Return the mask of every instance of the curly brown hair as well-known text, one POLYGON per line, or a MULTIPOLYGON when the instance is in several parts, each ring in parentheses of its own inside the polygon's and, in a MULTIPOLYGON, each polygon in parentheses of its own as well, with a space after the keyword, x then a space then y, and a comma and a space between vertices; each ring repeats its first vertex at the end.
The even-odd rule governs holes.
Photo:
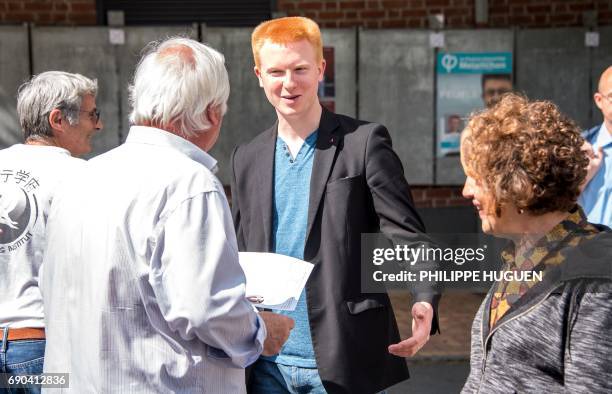
POLYGON ((556 105, 548 101, 530 101, 525 97, 515 94, 508 94, 494 107, 472 115, 466 128, 462 144, 463 159, 469 175, 483 184, 492 194, 495 201, 496 213, 499 217, 502 205, 511 202, 519 209, 537 215, 557 211, 569 211, 574 207, 580 192, 580 185, 585 179, 588 160, 586 153, 581 150, 584 141, 576 124, 560 112, 556 105))

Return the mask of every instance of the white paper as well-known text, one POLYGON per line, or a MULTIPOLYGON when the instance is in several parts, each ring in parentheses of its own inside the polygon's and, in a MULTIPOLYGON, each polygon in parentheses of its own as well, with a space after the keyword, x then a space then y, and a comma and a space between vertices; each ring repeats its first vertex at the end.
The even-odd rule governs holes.
POLYGON ((111 44, 116 45, 124 45, 125 43, 125 31, 122 29, 109 29, 109 40, 111 44))
POLYGON ((585 46, 588 47, 598 47, 600 42, 600 37, 598 32, 586 32, 585 35, 585 46))
POLYGON ((240 252, 240 264, 246 276, 246 297, 263 297, 263 303, 253 303, 256 307, 290 311, 294 310, 308 278, 313 268, 313 264, 292 257, 271 253, 240 252))
POLYGON ((443 48, 445 45, 445 36, 443 32, 439 32, 437 33, 430 33, 429 38, 430 47, 435 48, 443 48))

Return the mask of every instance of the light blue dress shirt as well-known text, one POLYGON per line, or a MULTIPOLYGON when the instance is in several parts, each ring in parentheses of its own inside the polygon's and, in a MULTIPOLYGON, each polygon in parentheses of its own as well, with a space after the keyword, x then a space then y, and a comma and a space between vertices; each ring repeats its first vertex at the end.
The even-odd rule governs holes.
POLYGON ((587 137, 588 142, 592 144, 593 147, 596 151, 599 147, 603 147, 604 157, 602 166, 588 184, 579 199, 579 203, 583 208, 587 217, 589 222, 612 226, 612 136, 603 123, 598 132, 594 133, 587 137))

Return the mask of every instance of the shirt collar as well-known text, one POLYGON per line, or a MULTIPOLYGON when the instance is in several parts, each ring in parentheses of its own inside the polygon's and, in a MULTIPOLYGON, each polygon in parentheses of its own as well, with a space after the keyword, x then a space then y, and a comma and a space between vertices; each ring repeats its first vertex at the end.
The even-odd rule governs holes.
POLYGON ((172 148, 184 154, 193 160, 207 167, 211 172, 216 173, 218 169, 217 161, 214 158, 194 144, 179 136, 164 130, 152 127, 142 126, 131 126, 131 127, 125 143, 131 143, 152 145, 172 148))
MULTIPOLYGON (((574 235, 580 229, 585 229, 589 225, 585 214, 581 207, 577 205, 570 213, 567 217, 555 226, 530 249, 525 256, 515 256, 515 245, 511 242, 502 252, 502 260, 511 267, 520 267, 523 261, 530 259, 534 267, 538 265, 547 254, 551 250, 555 249, 561 243, 567 240, 569 236, 574 235)), ((555 264, 555 261, 550 262, 555 264)))
POLYGON ((607 124, 603 123, 599 130, 598 134, 595 141, 594 147, 605 147, 610 144, 612 143, 612 133, 611 135, 608 129, 607 131, 606 125, 607 124))

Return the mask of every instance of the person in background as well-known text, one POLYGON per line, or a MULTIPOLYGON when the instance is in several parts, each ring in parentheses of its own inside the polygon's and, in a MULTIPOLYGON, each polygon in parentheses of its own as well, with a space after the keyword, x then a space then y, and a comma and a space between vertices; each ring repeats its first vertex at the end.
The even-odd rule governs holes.
POLYGON ((562 115, 554 104, 546 101, 530 101, 518 95, 508 94, 496 105, 471 117, 462 137, 461 160, 466 176, 463 195, 472 201, 481 219, 483 232, 508 239, 509 243, 502 253, 502 270, 512 273, 510 277, 494 284, 476 314, 472 328, 470 372, 462 393, 557 392, 612 393, 612 365, 609 360, 612 350, 612 235, 608 228, 589 223, 583 211, 577 203, 580 187, 586 177, 587 156, 582 150, 583 140, 575 123, 562 115))
POLYGON ((490 108, 496 104, 500 100, 503 95, 513 91, 513 86, 511 74, 483 74, 481 78, 482 98, 486 108, 490 108))
POLYGON ((47 331, 45 371, 71 373, 68 391, 76 393, 153 393, 158 392, 245 393, 244 368, 257 359, 261 353, 272 355, 278 352, 293 325, 291 318, 267 312, 258 313, 245 297, 245 277, 238 261, 238 251, 229 208, 222 186, 214 174, 218 164, 208 153, 218 138, 229 92, 229 82, 223 55, 208 46, 187 38, 174 38, 152 45, 138 64, 130 91, 132 126, 124 144, 87 162, 83 169, 59 193, 50 213, 42 283, 47 331))
POLYGON ((612 226, 612 65, 601 74, 598 85, 598 90, 594 95, 595 103, 603 115, 603 123, 586 131, 583 135, 586 141, 585 148, 591 159, 588 175, 579 202, 583 208, 590 222, 602 224, 608 226, 612 226))
MULTIPOLYGON (((47 218, 58 184, 63 180, 70 179, 73 172, 85 162, 77 157, 91 151, 91 139, 103 126, 96 106, 97 82, 81 75, 58 71, 48 71, 35 76, 21 86, 18 93, 17 111, 24 138, 24 144, 16 144, 0 151, 0 372, 10 375, 37 375, 42 373, 45 344, 45 328, 42 296, 38 285, 46 237, 47 218)), ((27 391, 35 393, 40 391, 40 387, 30 386, 27 391)), ((0 388, 0 394, 8 391, 0 388)), ((12 385, 14 391, 18 385, 12 385)))

